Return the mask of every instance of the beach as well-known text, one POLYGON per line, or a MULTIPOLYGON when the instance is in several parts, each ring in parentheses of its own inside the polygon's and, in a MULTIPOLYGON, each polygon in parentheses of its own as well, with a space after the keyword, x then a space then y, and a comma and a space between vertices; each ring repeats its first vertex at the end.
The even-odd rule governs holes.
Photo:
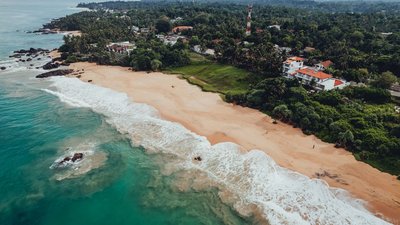
POLYGON ((83 82, 91 80, 91 83, 117 91, 126 93, 131 99, 138 103, 144 103, 152 106, 158 110, 163 118, 167 120, 177 122, 193 132, 206 137, 213 144, 224 142, 233 142, 240 145, 243 151, 258 149, 269 155, 278 165, 300 173, 312 178, 319 178, 325 180, 330 186, 347 190, 353 197, 358 198, 367 202, 367 208, 377 216, 387 219, 393 223, 399 224, 400 218, 400 183, 395 176, 381 172, 367 164, 356 160, 350 152, 340 148, 335 148, 333 144, 325 143, 312 135, 304 135, 301 130, 280 122, 274 124, 272 119, 267 115, 255 110, 238 106, 224 102, 218 94, 203 92, 196 86, 191 85, 176 75, 168 75, 160 73, 132 72, 127 68, 108 66, 103 66, 87 63, 75 63, 70 66, 76 70, 85 70, 80 78, 83 82))

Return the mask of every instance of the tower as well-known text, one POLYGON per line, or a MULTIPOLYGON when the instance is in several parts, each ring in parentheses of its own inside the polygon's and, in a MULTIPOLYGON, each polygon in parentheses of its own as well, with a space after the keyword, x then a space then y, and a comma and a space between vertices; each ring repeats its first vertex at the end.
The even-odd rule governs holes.
POLYGON ((251 16, 253 7, 250 3, 248 6, 247 26, 246 27, 246 34, 248 37, 251 33, 251 16))

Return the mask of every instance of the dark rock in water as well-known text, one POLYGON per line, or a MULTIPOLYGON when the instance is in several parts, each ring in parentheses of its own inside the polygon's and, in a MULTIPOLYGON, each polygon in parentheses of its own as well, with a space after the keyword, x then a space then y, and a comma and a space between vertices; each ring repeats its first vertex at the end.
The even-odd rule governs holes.
POLYGON ((79 161, 83 159, 83 153, 75 153, 72 157, 68 156, 64 158, 60 161, 58 162, 58 166, 62 166, 66 163, 70 162, 74 162, 79 161))
POLYGON ((72 158, 71 161, 74 162, 78 160, 81 160, 83 157, 83 153, 75 153, 72 158))
POLYGON ((28 50, 23 49, 15 51, 14 52, 14 53, 21 54, 36 54, 42 52, 49 52, 49 50, 40 48, 31 48, 28 50))
POLYGON ((60 65, 58 62, 54 63, 53 62, 49 62, 45 64, 42 68, 46 70, 49 70, 58 68, 60 65))
POLYGON ((35 64, 30 64, 31 67, 35 66, 33 65, 35 64))
POLYGON ((41 60, 41 58, 37 58, 37 60, 41 60))
POLYGON ((198 156, 193 159, 196 161, 202 161, 202 158, 199 156, 198 156))
POLYGON ((51 71, 44 73, 41 74, 36 76, 36 78, 45 78, 55 76, 64 76, 69 74, 73 72, 73 69, 61 69, 59 70, 51 71))
POLYGON ((10 55, 9 58, 21 58, 22 57, 21 54, 12 54, 14 55, 10 55))
POLYGON ((6 67, 1 67, 0 69, 2 70, 6 70, 6 67))
POLYGON ((28 62, 33 60, 30 58, 29 58, 25 61, 29 61, 28 62))

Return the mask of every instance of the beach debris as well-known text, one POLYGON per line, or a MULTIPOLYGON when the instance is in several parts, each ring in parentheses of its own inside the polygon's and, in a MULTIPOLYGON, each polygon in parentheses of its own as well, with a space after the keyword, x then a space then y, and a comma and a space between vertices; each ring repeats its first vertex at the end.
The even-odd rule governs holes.
POLYGON ((323 179, 321 178, 327 177, 334 180, 339 183, 344 185, 348 185, 348 184, 345 180, 341 179, 339 175, 338 174, 334 174, 330 173, 327 171, 323 170, 323 172, 319 173, 321 172, 316 172, 315 175, 318 179, 323 179))
POLYGON ((193 159, 196 161, 202 161, 202 158, 199 156, 198 156, 193 159))

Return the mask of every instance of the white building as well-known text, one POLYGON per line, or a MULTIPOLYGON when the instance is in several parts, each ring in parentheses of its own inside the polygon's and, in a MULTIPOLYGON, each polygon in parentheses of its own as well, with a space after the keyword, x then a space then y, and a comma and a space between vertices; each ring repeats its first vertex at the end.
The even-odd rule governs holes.
POLYGON ((278 30, 282 30, 281 29, 280 25, 272 25, 268 26, 269 29, 274 28, 278 30))
POLYGON ((106 46, 107 50, 111 52, 115 52, 118 53, 123 54, 127 53, 128 54, 136 48, 135 44, 133 43, 128 42, 130 41, 127 41, 123 42, 111 43, 106 46))
POLYGON ((175 45, 179 39, 186 39, 186 37, 182 35, 170 34, 172 35, 165 35, 159 34, 155 36, 162 41, 165 45, 175 45))
POLYGON ((333 64, 333 62, 329 60, 328 60, 321 62, 315 65, 315 67, 319 70, 323 71, 329 67, 333 64))
POLYGON ((208 49, 210 48, 202 50, 200 45, 196 45, 194 46, 193 46, 192 50, 195 52, 200 54, 214 56, 215 54, 215 50, 213 49, 208 49))
POLYGON ((298 70, 303 67, 304 67, 304 63, 305 59, 303 58, 294 56, 287 59, 283 64, 283 75, 287 78, 292 78, 292 77, 296 72, 298 70))
POLYGON ((321 72, 321 68, 325 68, 321 65, 313 67, 304 66, 304 59, 299 57, 291 57, 283 63, 283 76, 290 79, 297 79, 304 84, 312 84, 316 90, 331 90, 336 88, 341 89, 351 84, 342 79, 333 78, 333 76, 322 71, 321 72))

